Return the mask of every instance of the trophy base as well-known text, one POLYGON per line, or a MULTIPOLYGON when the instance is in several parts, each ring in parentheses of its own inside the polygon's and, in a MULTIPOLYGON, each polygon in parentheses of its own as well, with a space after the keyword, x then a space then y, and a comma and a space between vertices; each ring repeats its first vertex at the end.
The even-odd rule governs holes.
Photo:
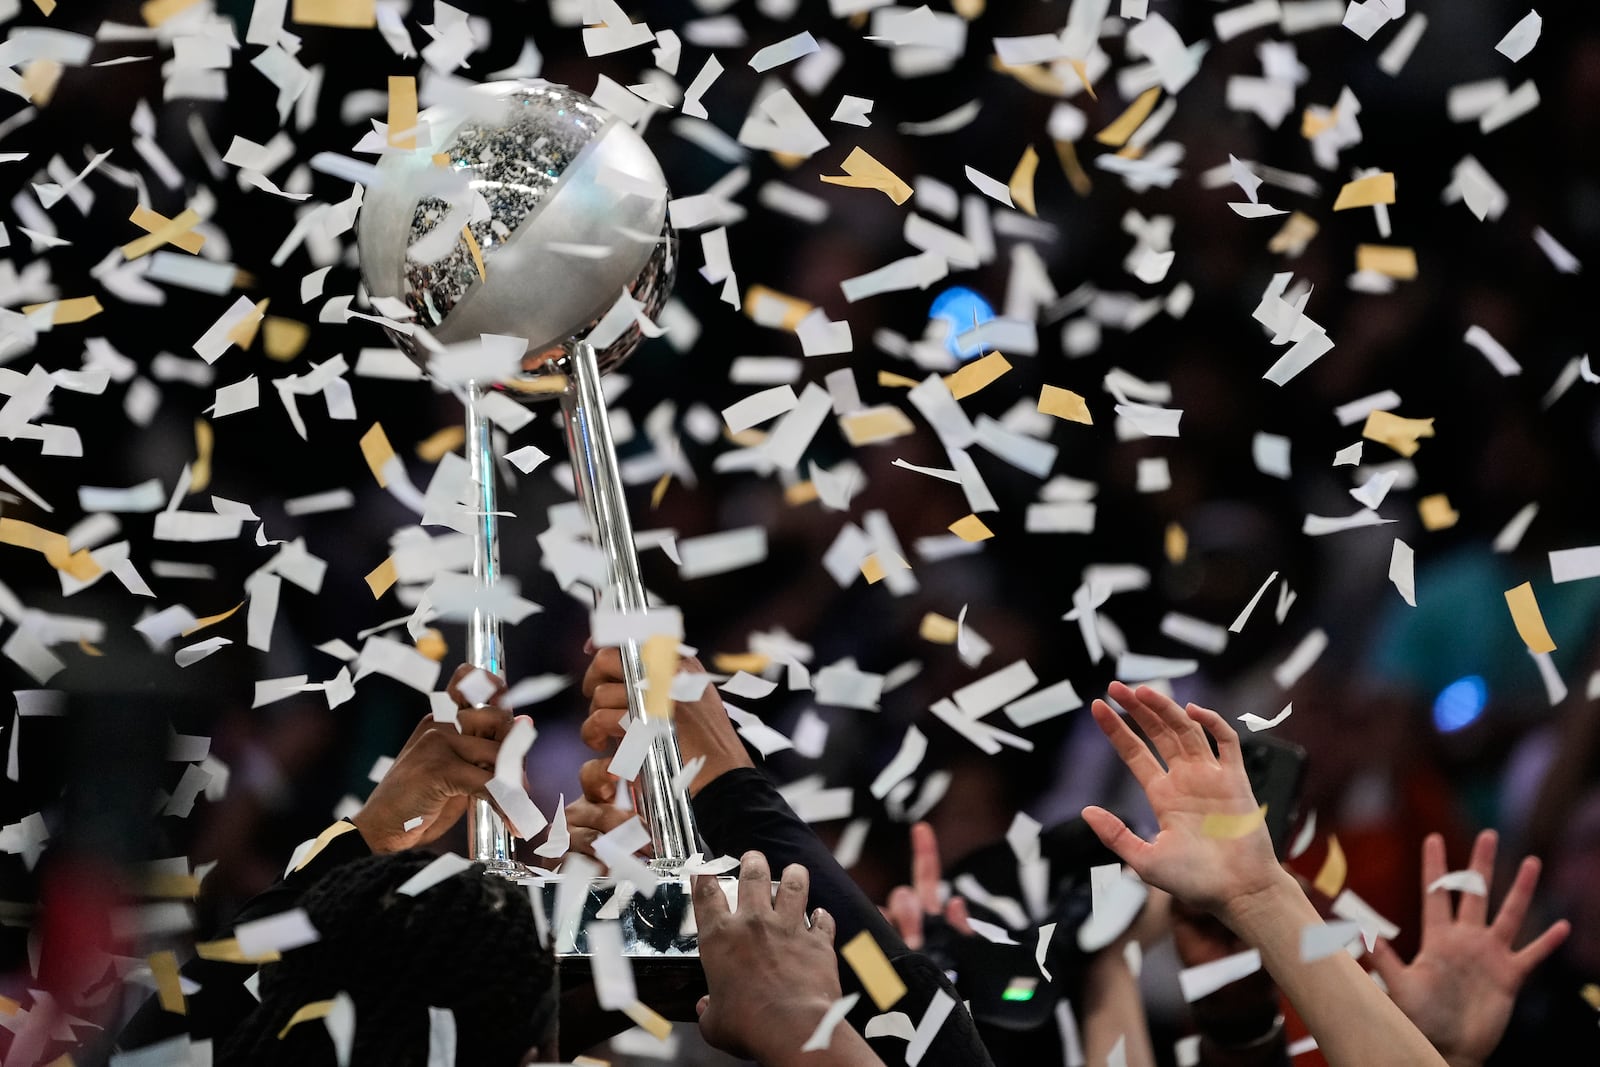
MULTIPOLYGON (((619 880, 609 878, 591 880, 575 925, 565 930, 556 928, 556 904, 561 881, 553 878, 532 883, 545 915, 549 917, 556 958, 564 974, 588 974, 591 951, 588 933, 593 923, 615 921, 621 933, 622 956, 628 958, 636 971, 658 964, 673 968, 678 960, 693 960, 698 971, 698 937, 690 888, 683 879, 664 879, 651 894, 634 893, 626 900, 619 899, 619 880)), ((737 897, 738 878, 718 877, 717 881, 732 906, 737 897)))
POLYGON ((513 860, 480 860, 485 869, 485 874, 520 882, 525 881, 531 877, 533 873, 532 869, 513 860))

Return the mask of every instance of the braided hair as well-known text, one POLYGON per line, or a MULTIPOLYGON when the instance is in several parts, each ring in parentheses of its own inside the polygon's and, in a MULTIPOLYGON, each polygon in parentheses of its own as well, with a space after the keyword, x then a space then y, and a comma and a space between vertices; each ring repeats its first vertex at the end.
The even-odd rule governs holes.
POLYGON ((300 1023, 280 1039, 279 1032, 303 1005, 345 993, 354 1001, 356 1024, 351 1066, 424 1067, 428 1058, 430 1006, 451 1009, 456 1019, 458 1065, 515 1067, 530 1048, 545 1041, 554 1031, 558 999, 553 956, 540 943, 526 889, 488 874, 477 864, 411 897, 395 890, 436 857, 413 851, 364 858, 329 871, 300 901, 322 937, 261 968, 260 1004, 216 1052, 218 1065, 308 1067, 335 1062, 332 1043, 322 1023, 300 1023))

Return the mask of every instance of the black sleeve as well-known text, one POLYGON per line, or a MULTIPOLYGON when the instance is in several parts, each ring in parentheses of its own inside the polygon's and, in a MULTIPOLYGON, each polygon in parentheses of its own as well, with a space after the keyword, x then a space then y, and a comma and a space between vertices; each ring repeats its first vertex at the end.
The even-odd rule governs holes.
MULTIPOLYGON (((117 1044, 122 1049, 135 1049, 185 1033, 197 1040, 218 1039, 230 1033, 256 1006, 257 1001, 244 984, 258 968, 255 964, 241 964, 202 959, 197 956, 183 966, 181 975, 199 984, 200 990, 186 997, 186 1016, 163 1011, 156 996, 152 995, 119 1034, 117 1044)), ((351 830, 334 838, 300 870, 291 872, 245 904, 233 920, 233 926, 293 909, 304 893, 327 872, 343 864, 371 854, 359 831, 351 830)))
MULTIPOLYGON (((907 987, 907 994, 888 1010, 904 1012, 915 1027, 937 993, 943 990, 956 1004, 920 1063, 929 1067, 987 1065, 992 1062, 960 997, 950 980, 931 960, 911 950, 808 826, 793 812, 764 773, 754 768, 741 768, 724 773, 702 789, 692 802, 699 832, 713 853, 737 857, 750 850, 763 852, 775 875, 786 865, 798 862, 810 873, 810 908, 822 907, 834 917, 840 946, 864 930, 878 943, 907 987)), ((851 969, 841 961, 840 974, 843 992, 863 994, 848 1020, 860 1031, 878 1012, 851 969)), ((879 1038, 870 1043, 887 1065, 904 1063, 908 1042, 898 1038, 879 1038)))

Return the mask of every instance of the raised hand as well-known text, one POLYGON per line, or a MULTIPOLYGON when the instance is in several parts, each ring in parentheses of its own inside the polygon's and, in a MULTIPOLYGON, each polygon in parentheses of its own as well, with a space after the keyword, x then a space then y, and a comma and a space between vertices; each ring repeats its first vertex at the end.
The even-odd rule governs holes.
MULTIPOLYGON (((1488 899, 1483 896, 1463 892, 1453 908, 1449 889, 1428 890, 1447 871, 1443 836, 1431 833, 1422 844, 1422 927, 1419 951, 1409 964, 1403 963, 1388 942, 1378 942, 1373 951, 1373 964, 1397 1004, 1454 1067, 1478 1067, 1493 1052, 1509 1022, 1516 997, 1526 979, 1568 936, 1571 926, 1565 919, 1554 923, 1521 949, 1513 949, 1527 914, 1540 874, 1540 860, 1526 857, 1493 920, 1488 922, 1488 899)), ((1497 844, 1496 833, 1485 829, 1474 843, 1468 869, 1481 875, 1486 886, 1491 882, 1497 844)))
POLYGON ((1085 809, 1082 815, 1100 839, 1145 881, 1198 908, 1212 912, 1223 904, 1269 888, 1283 877, 1267 830, 1250 787, 1236 731, 1216 712, 1191 704, 1184 708, 1147 685, 1135 691, 1120 683, 1112 683, 1109 695, 1127 710, 1155 747, 1155 754, 1104 700, 1094 701, 1092 715, 1148 797, 1159 824, 1159 833, 1150 841, 1143 840, 1112 813, 1094 805, 1085 809), (1218 745, 1214 754, 1207 740, 1208 731, 1218 745))
POLYGON ((351 820, 374 853, 393 852, 431 844, 457 823, 472 798, 489 799, 485 789, 492 776, 500 743, 508 733, 514 719, 495 703, 506 688, 499 678, 485 706, 471 706, 457 686, 474 668, 465 664, 456 671, 447 690, 457 702, 457 726, 436 721, 431 714, 421 720, 386 774, 351 820), (422 820, 407 830, 407 823, 422 820))
POLYGON ((942 872, 936 835, 928 822, 917 822, 911 829, 912 868, 910 885, 897 886, 891 891, 883 912, 910 949, 921 950, 925 942, 925 925, 927 917, 942 915, 946 923, 958 934, 969 937, 972 933, 965 899, 953 895, 946 903, 940 901, 942 872))
MULTIPOLYGON (((606 648, 596 651, 582 682, 582 693, 590 702, 590 711, 580 731, 585 745, 605 756, 586 762, 580 769, 580 781, 587 800, 606 805, 615 799, 618 779, 609 772, 610 757, 625 732, 628 713, 627 692, 619 649, 606 648)), ((740 741, 715 688, 708 683, 696 700, 675 702, 673 722, 684 763, 705 756, 705 764, 687 787, 691 796, 729 769, 754 766, 740 741)), ((693 673, 704 673, 704 668, 692 657, 681 660, 680 669, 693 673)))
POLYGON ((880 1062, 846 1022, 834 1029, 826 1054, 800 1051, 830 1006, 842 996, 834 947, 835 921, 824 909, 815 910, 808 927, 805 910, 810 877, 803 865, 786 866, 775 894, 765 856, 749 851, 741 860, 736 911, 731 911, 715 876, 696 877, 693 900, 699 932, 700 956, 710 993, 697 1004, 701 1032, 712 1046, 770 1067, 788 1064, 875 1064, 880 1062))

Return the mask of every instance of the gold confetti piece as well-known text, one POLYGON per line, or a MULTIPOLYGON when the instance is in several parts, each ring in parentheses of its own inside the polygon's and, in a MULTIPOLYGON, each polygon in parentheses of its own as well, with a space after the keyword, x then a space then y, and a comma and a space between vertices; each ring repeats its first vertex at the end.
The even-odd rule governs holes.
POLYGON ((484 261, 478 243, 471 231, 469 226, 464 226, 462 231, 463 237, 467 245, 480 281, 486 281, 486 276, 484 261))
POLYGON ((301 870, 326 848, 328 844, 341 835, 356 829, 353 823, 341 819, 331 824, 320 833, 306 853, 293 868, 294 872, 301 870))
POLYGON ((838 953, 851 967, 879 1011, 886 1011, 903 997, 908 990, 879 946, 868 931, 863 930, 841 948, 838 953))
POLYGON ((652 510, 657 509, 664 498, 672 479, 672 474, 670 471, 663 474, 657 481, 652 488, 650 500, 650 506, 652 510))
POLYGON ((1245 836, 1264 824, 1267 806, 1263 803, 1256 811, 1242 814, 1224 814, 1214 813, 1206 815, 1202 820, 1201 831, 1202 835, 1221 840, 1233 840, 1245 836))
POLYGON ((441 633, 435 629, 428 629, 417 640, 415 646, 418 652, 427 658, 436 662, 441 662, 449 650, 448 645, 441 633))
POLYGON ((192 874, 155 873, 145 876, 142 887, 143 894, 148 897, 175 899, 192 899, 198 895, 200 888, 200 880, 192 874))
POLYGON ((372 473, 380 486, 386 488, 387 482, 386 476, 383 472, 385 466, 395 457, 395 453, 380 423, 376 423, 360 438, 360 448, 372 473))
POLYGON ((1069 421, 1092 425, 1092 417, 1082 396, 1072 391, 1046 384, 1042 388, 1037 410, 1041 413, 1069 421))
POLYGON ((394 559, 391 555, 365 576, 365 581, 372 593, 374 600, 381 598, 395 583, 398 577, 394 559))
POLYGON ((1081 197, 1088 197, 1092 191, 1092 181, 1079 160, 1075 145, 1069 141, 1055 141, 1054 144, 1059 162, 1075 193, 1081 197))
POLYGON ((905 388, 912 388, 919 384, 918 380, 889 371, 879 370, 877 380, 877 384, 882 387, 905 388))
POLYGON ((647 717, 658 718, 671 718, 675 707, 671 697, 671 684, 679 664, 678 639, 670 634, 656 634, 646 639, 640 651, 647 686, 644 692, 644 704, 647 717))
POLYGON ((672 1030, 672 1024, 658 1013, 641 1002, 636 1001, 622 1010, 636 1025, 645 1030, 660 1041, 666 1041, 672 1030))
MULTIPOLYGON (((860 568, 869 585, 876 584, 885 577, 885 566, 876 552, 864 559, 860 568)), ((897 570, 911 570, 910 565, 902 558, 894 556, 891 566, 897 570)))
POLYGON ((978 392, 1013 368, 1001 353, 995 352, 965 365, 945 378, 945 383, 955 398, 959 400, 978 392))
POLYGON ((75 1063, 69 1054, 64 1054, 44 1066, 46 1067, 75 1067, 75 1063))
POLYGON ((1525 583, 1507 591, 1504 595, 1518 633, 1531 652, 1546 653, 1555 651, 1557 646, 1548 632, 1530 582, 1525 583))
POLYGON ((227 340, 236 345, 242 350, 248 350, 253 343, 257 332, 264 317, 264 312, 270 301, 269 297, 258 302, 251 311, 230 329, 226 335, 227 340))
POLYGON ((821 182, 854 188, 875 189, 883 192, 897 205, 903 204, 912 194, 912 187, 906 183, 863 149, 857 146, 841 164, 846 176, 822 175, 821 182))
MULTIPOLYGON (((759 309, 764 315, 771 313, 773 303, 782 308, 783 312, 776 324, 778 328, 792 332, 796 330, 800 321, 814 310, 814 305, 789 295, 761 285, 751 285, 743 296, 742 308, 747 316, 755 320, 759 309)), ((763 318, 757 321, 770 325, 770 320, 763 318)))
POLYGON ((949 645, 957 642, 959 628, 957 621, 933 612, 924 615, 919 628, 919 636, 930 643, 949 645))
POLYGON ((51 15, 56 7, 56 0, 34 0, 35 4, 42 13, 46 16, 51 15))
POLYGON ((1302 119, 1301 136, 1307 140, 1311 140, 1323 132, 1333 127, 1337 122, 1338 114, 1336 109, 1329 109, 1325 111, 1309 107, 1303 111, 1302 119))
POLYGON ((1363 428, 1362 437, 1387 445, 1402 456, 1410 457, 1420 449, 1419 439, 1434 437, 1433 419, 1414 419, 1397 416, 1387 411, 1375 410, 1369 414, 1363 428))
POLYGON ((1127 109, 1115 120, 1094 136, 1096 141, 1109 147, 1120 147, 1126 144, 1128 140, 1149 116, 1160 96, 1161 90, 1158 85, 1141 93, 1127 109))
POLYGON ((1418 501, 1418 511, 1425 528, 1430 531, 1445 529, 1455 526, 1459 519, 1459 513, 1453 509, 1445 493, 1428 495, 1418 501))
POLYGON ((1030 144, 1025 150, 1014 170, 1008 183, 1008 190, 1016 207, 1033 217, 1037 217, 1034 186, 1039 158, 1036 149, 1030 144))
POLYGON ((527 394, 560 394, 566 391, 568 380, 564 374, 541 374, 530 378, 512 378, 498 384, 508 389, 527 394))
POLYGON ((154 953, 146 959, 156 983, 159 1003, 164 1011, 182 1015, 187 1015, 187 1006, 182 990, 178 964, 174 953, 168 949, 154 953))
POLYGON ((814 482, 808 480, 803 482, 796 483, 785 488, 784 497, 786 504, 793 507, 797 507, 819 499, 819 492, 814 482))
POLYGON ((1330 834, 1328 840, 1328 849, 1320 870, 1313 883, 1313 887, 1329 899, 1337 897, 1344 886, 1348 870, 1346 857, 1335 835, 1330 834))
POLYGON ((202 220, 195 210, 187 209, 171 220, 141 206, 135 206, 129 220, 147 231, 147 236, 135 239, 121 247, 125 260, 133 260, 143 256, 165 244, 170 244, 186 252, 197 253, 203 247, 205 236, 191 232, 202 220))
POLYGON ((1593 1008, 1597 1011, 1600 1011, 1600 986, 1593 983, 1587 983, 1580 990, 1580 996, 1593 1008))
POLYGON ((214 434, 211 424, 203 419, 196 419, 194 426, 196 446, 196 459, 191 467, 188 493, 197 493, 202 491, 210 484, 212 469, 212 459, 214 443, 214 434))
POLYGON ((1414 280, 1419 273, 1415 251, 1411 247, 1361 244, 1356 249, 1356 270, 1361 271, 1370 271, 1400 280, 1414 280))
POLYGON ((86 581, 99 575, 103 569, 91 557, 87 548, 73 552, 69 550, 67 537, 20 520, 0 517, 0 542, 40 552, 52 567, 67 574, 80 581, 86 581))
POLYGON ((242 601, 231 609, 218 614, 198 619, 192 626, 182 632, 180 636, 187 637, 199 631, 229 618, 241 609, 246 601, 242 601))
POLYGON ((275 361, 286 362, 296 357, 303 348, 309 336, 309 325, 300 321, 274 316, 266 316, 262 324, 264 349, 267 357, 275 361))
POLYGON ((388 76, 387 144, 392 148, 413 150, 417 147, 415 133, 418 123, 417 92, 415 78, 411 76, 388 76))
POLYGON ((1279 230, 1268 242, 1268 250, 1275 254, 1286 254, 1292 257, 1300 255, 1319 231, 1320 227, 1315 219, 1299 211, 1293 211, 1279 230))
POLYGON ((341 28, 374 28, 377 22, 376 0, 294 0, 291 17, 292 22, 308 25, 318 25, 341 28))
POLYGON ((1097 102, 1098 98, 1087 71, 1086 62, 1081 59, 1071 59, 1069 62, 1091 99, 1097 102))
POLYGON ((55 60, 37 59, 25 64, 19 86, 22 94, 34 105, 41 108, 47 106, 52 99, 65 68, 63 64, 55 60))
POLYGON ((881 406, 839 417, 839 424, 847 440, 853 447, 878 443, 914 433, 916 429, 908 416, 898 408, 890 406, 881 406))
MULTIPOLYGON (((103 309, 96 297, 92 295, 55 301, 55 305, 52 317, 52 325, 63 325, 81 322, 100 313, 103 309)), ((30 314, 48 305, 50 302, 26 305, 22 308, 23 314, 30 314)))
POLYGON ((972 21, 982 16, 985 10, 987 0, 952 0, 952 10, 965 21, 972 21))
POLYGON ((282 1040, 292 1028, 301 1023, 314 1020, 326 1018, 331 1012, 334 1003, 333 999, 309 1002, 304 1005, 294 1013, 277 1035, 278 1039, 282 1040))
POLYGON ((462 446, 465 441, 465 431, 463 425, 457 424, 442 428, 417 444, 414 450, 417 457, 429 463, 437 463, 447 454, 462 446))
POLYGON ((994 533, 974 514, 970 514, 952 523, 947 529, 966 542, 978 542, 992 538, 994 533))
POLYGON ((1357 179, 1347 183, 1342 187, 1333 207, 1337 211, 1395 203, 1395 175, 1391 172, 1384 172, 1365 178, 1357 179))
POLYGON ((105 654, 96 647, 88 642, 86 638, 81 638, 78 642, 78 647, 86 654, 93 657, 100 657, 105 654))
POLYGON ((278 951, 270 950, 258 956, 247 956, 242 950, 236 937, 222 940, 196 943, 195 948, 196 953, 200 958, 214 961, 241 964, 260 964, 280 961, 281 957, 278 951))
POLYGON ((583 1064, 583 1067, 611 1067, 610 1061, 584 1055, 574 1056, 571 1062, 576 1067, 583 1064))
POLYGON ((141 16, 149 27, 159 26, 170 18, 195 5, 199 0, 150 0, 140 6, 141 16))
POLYGON ((764 654, 751 653, 741 654, 717 654, 713 659, 713 667, 717 672, 731 674, 742 670, 748 673, 758 675, 764 672, 771 662, 770 657, 764 654))
POLYGON ((0 1013, 9 1016, 15 1015, 20 1009, 20 1004, 16 1001, 4 996, 0 996, 0 1013))
POLYGON ((437 167, 444 167, 449 165, 451 161, 449 154, 444 152, 434 153, 431 158, 433 165, 437 167))

